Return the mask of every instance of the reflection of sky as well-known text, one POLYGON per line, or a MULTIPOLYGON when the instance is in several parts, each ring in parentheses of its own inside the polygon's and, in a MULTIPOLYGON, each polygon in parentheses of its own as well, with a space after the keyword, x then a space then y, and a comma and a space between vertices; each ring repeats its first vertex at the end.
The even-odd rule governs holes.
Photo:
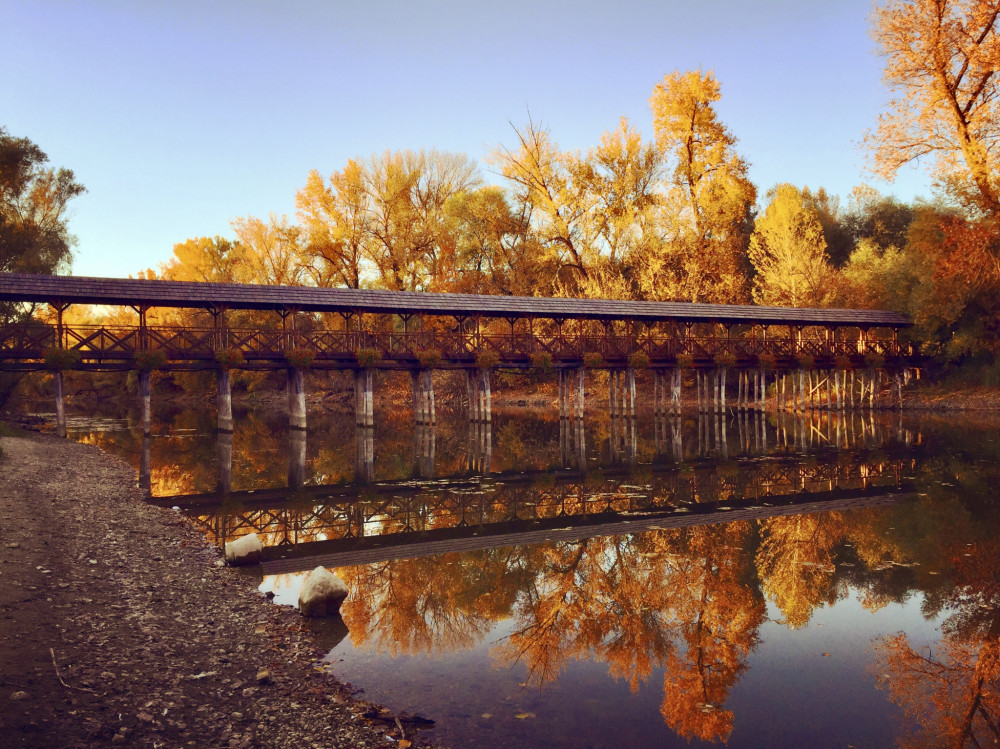
POLYGON ((895 733, 892 717, 897 711, 876 688, 874 674, 869 671, 875 661, 871 646, 876 637, 906 631, 914 645, 938 642, 940 619, 927 622, 920 611, 922 596, 913 596, 904 604, 893 603, 874 613, 863 608, 854 589, 844 600, 817 609, 806 627, 794 630, 776 622, 782 615, 772 604, 768 608, 768 620, 759 628, 760 643, 750 657, 748 672, 731 692, 727 707, 735 713, 735 728, 729 743, 735 747, 807 746, 811 747, 892 746, 895 733))
POLYGON ((302 572, 277 575, 265 575, 257 590, 264 594, 270 592, 274 593, 274 603, 289 606, 297 606, 299 592, 308 572, 302 572))

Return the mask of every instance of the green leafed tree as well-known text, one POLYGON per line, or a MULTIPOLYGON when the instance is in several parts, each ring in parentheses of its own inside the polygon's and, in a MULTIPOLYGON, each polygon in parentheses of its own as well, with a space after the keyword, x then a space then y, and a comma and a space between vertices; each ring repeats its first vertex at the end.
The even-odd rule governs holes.
POLYGON ((85 191, 70 169, 46 167, 49 157, 30 139, 11 136, 6 129, 0 127, 0 272, 49 273, 68 269, 75 240, 67 228, 67 204, 85 191))

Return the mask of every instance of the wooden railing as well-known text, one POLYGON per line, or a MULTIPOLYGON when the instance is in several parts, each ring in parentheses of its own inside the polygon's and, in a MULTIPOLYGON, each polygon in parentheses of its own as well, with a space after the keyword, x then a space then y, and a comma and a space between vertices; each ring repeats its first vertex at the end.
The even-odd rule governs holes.
POLYGON ((579 366, 586 354, 600 354, 604 367, 624 367, 632 353, 644 352, 653 366, 672 366, 680 355, 688 355, 698 367, 713 366, 720 355, 733 355, 736 368, 758 367, 761 356, 780 368, 794 368, 803 356, 813 357, 817 366, 831 366, 837 357, 851 357, 852 366, 864 366, 866 353, 902 362, 912 356, 912 348, 890 339, 870 337, 866 340, 837 341, 824 337, 770 337, 766 338, 654 336, 534 334, 476 334, 457 331, 286 331, 270 329, 229 329, 152 326, 148 327, 64 325, 61 338, 54 327, 32 323, 0 327, 0 363, 18 362, 24 364, 43 361, 46 351, 59 347, 77 350, 84 365, 128 364, 139 350, 164 351, 169 362, 213 366, 217 350, 239 349, 249 364, 259 366, 280 366, 288 349, 301 348, 315 352, 315 365, 331 367, 354 367, 358 350, 369 349, 378 352, 384 367, 414 366, 419 352, 437 351, 443 367, 474 367, 477 355, 487 351, 497 356, 501 366, 526 367, 535 352, 548 352, 556 366, 579 366))

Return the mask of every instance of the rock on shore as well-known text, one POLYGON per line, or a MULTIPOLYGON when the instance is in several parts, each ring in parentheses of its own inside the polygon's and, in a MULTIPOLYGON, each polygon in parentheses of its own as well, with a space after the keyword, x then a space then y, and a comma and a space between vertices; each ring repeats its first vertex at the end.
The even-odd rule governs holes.
POLYGON ((318 566, 307 575, 300 590, 298 605, 299 610, 302 615, 308 617, 321 617, 334 615, 338 613, 341 605, 348 595, 349 591, 343 580, 322 566, 318 566))

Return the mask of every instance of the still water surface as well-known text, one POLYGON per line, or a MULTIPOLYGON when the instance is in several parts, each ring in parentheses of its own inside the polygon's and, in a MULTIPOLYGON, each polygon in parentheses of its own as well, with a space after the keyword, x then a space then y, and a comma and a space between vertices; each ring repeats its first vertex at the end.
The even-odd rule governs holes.
POLYGON ((446 417, 433 429, 415 429, 408 414, 377 413, 375 434, 354 431, 353 415, 310 414, 308 433, 289 436, 282 414, 240 412, 232 439, 217 439, 209 412, 177 410, 159 414, 152 438, 144 441, 132 413, 101 419, 79 412, 70 422, 70 434, 131 460, 158 501, 181 506, 215 543, 254 530, 271 546, 260 588, 293 605, 304 573, 319 561, 335 569, 353 591, 342 610, 344 623, 325 632, 328 668, 374 701, 437 720, 430 736, 455 746, 566 747, 678 746, 795 747, 973 746, 995 739, 1000 661, 1000 461, 1000 426, 888 417, 706 421, 614 423, 596 416, 580 428, 533 414, 497 414, 491 429, 446 417))

